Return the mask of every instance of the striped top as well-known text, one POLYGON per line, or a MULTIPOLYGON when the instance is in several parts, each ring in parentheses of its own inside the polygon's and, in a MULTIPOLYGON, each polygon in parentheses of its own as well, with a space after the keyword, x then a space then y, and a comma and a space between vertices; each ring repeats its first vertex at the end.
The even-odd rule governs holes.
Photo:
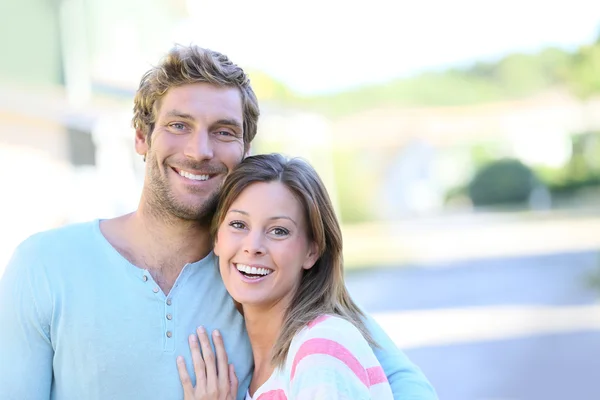
POLYGON ((247 392, 246 400, 306 400, 333 399, 364 400, 368 399, 393 400, 392 391, 382 368, 367 341, 353 324, 337 316, 324 315, 311 322, 295 336, 291 344, 285 364, 282 369, 276 369, 266 382, 257 390, 252 398, 247 392))

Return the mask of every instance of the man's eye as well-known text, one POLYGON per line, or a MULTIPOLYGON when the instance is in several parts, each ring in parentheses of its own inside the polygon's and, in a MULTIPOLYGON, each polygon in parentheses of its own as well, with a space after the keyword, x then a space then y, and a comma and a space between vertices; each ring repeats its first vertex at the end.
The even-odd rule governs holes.
POLYGON ((217 131, 217 134, 220 136, 234 136, 235 138, 235 134, 229 131, 223 130, 219 131, 217 131))
POLYGON ((181 130, 185 129, 185 125, 182 123, 173 123, 169 125, 176 130, 181 130))

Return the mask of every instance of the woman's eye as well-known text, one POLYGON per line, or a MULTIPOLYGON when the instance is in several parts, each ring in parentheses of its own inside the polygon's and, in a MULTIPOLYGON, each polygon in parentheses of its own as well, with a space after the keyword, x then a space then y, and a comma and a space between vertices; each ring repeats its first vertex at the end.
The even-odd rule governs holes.
POLYGON ((271 232, 276 236, 284 236, 289 234, 289 232, 287 229, 281 228, 273 228, 271 232))
POLYGON ((233 221, 229 223, 229 227, 230 226, 236 229, 243 229, 245 226, 242 222, 238 221, 233 221))

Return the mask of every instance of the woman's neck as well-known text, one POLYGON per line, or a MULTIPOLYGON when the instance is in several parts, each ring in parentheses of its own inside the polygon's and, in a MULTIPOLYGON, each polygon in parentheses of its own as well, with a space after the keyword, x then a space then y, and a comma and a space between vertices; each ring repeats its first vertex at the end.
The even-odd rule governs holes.
POLYGON ((274 367, 271 362, 273 348, 280 334, 285 313, 285 309, 276 305, 270 308, 247 306, 243 306, 245 322, 248 335, 252 349, 254 361, 254 371, 249 390, 252 397, 257 389, 268 380, 274 369, 274 367))

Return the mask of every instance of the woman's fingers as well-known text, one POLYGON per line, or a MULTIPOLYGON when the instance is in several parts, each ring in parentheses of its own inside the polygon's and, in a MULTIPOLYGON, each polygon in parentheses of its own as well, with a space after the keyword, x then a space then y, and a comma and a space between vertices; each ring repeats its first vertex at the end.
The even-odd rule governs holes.
POLYGON ((193 388, 192 384, 191 379, 187 370, 183 356, 178 356, 176 362, 179 375, 180 379, 185 395, 187 396, 193 393, 193 388))
POLYGON ((216 361, 215 356, 212 349, 208 335, 204 327, 200 327, 197 329, 198 337, 200 342, 200 346, 202 350, 202 354, 204 361, 206 381, 207 393, 212 394, 217 392, 217 387, 218 383, 217 378, 217 372, 216 361))
POLYGON ((207 333, 203 326, 197 329, 197 335, 190 335, 189 340, 189 344, 196 381, 196 386, 192 387, 192 380, 187 370, 184 360, 181 356, 177 358, 177 366, 183 389, 184 389, 185 399, 192 398, 212 399, 213 398, 230 398, 234 399, 237 393, 238 380, 233 369, 233 365, 229 365, 222 337, 218 331, 214 331, 212 336, 215 349, 214 352, 207 333))
POLYGON ((228 358, 224 346, 223 339, 218 330, 214 330, 212 336, 216 354, 217 366, 218 379, 218 383, 219 389, 221 393, 226 393, 230 388, 229 369, 228 362, 228 358))
POLYGON ((196 387, 205 388, 207 384, 206 366, 202 355, 200 351, 200 347, 197 336, 193 334, 189 336, 189 343, 195 375, 196 375, 196 387))
POLYGON ((230 397, 231 399, 235 399, 237 395, 238 385, 238 379, 235 373, 234 365, 233 364, 229 364, 229 375, 230 393, 230 397))

